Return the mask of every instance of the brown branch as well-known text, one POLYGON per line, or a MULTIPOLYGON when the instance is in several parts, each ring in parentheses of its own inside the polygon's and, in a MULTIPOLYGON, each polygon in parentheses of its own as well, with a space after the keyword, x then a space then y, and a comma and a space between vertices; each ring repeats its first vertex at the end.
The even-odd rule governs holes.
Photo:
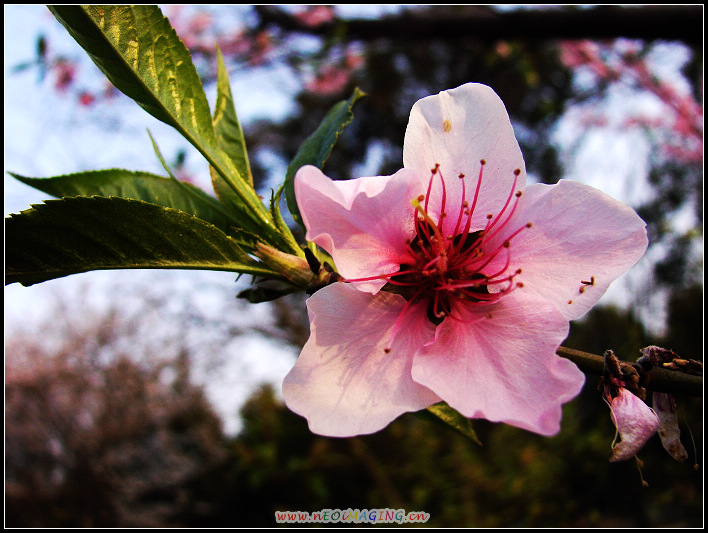
MULTIPOLYGON (((696 396, 702 396, 703 392, 702 376, 691 375, 680 372, 655 367, 650 370, 650 381, 646 389, 658 392, 664 392, 678 394, 686 394, 696 396)), ((571 360, 586 374, 602 376, 604 369, 604 360, 602 356, 568 348, 562 346, 557 349, 556 353, 560 356, 571 360)))
POLYGON ((383 38, 405 40, 453 40, 464 37, 482 41, 513 40, 535 41, 565 39, 598 39, 633 38, 645 40, 678 40, 694 46, 703 44, 703 5, 649 5, 634 7, 602 6, 586 9, 570 8, 526 9, 501 12, 485 6, 467 6, 420 8, 405 11, 399 15, 383 17, 378 19, 342 19, 314 26, 307 25, 277 7, 260 5, 255 7, 263 25, 274 24, 286 31, 323 36, 343 34, 350 40, 371 40, 383 38))

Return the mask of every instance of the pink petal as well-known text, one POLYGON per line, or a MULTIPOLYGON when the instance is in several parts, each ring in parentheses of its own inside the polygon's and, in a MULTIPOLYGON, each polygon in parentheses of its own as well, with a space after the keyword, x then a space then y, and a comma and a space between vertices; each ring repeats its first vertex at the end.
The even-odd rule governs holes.
POLYGON ((610 462, 615 462, 629 459, 635 456, 659 427, 659 420, 657 416, 640 398, 623 388, 619 388, 618 395, 612 399, 610 407, 613 421, 622 441, 614 446, 610 462))
MULTIPOLYGON (((355 279, 396 272, 401 264, 407 260, 406 240, 414 234, 413 221, 414 209, 410 201, 426 191, 427 179, 420 181, 412 171, 402 169, 392 176, 367 177, 346 181, 333 181, 314 166, 305 166, 298 171, 295 178, 295 191, 299 209, 307 230, 307 240, 318 244, 331 254, 340 274, 349 279, 355 279)), ((386 283, 385 279, 368 283, 357 283, 356 288, 370 292, 376 292, 386 283)))
POLYGON ((433 326, 427 319, 424 308, 411 306, 403 316, 389 353, 384 352, 392 337, 392 331, 406 302, 400 295, 382 292, 374 296, 360 291, 345 283, 336 283, 318 291, 308 301, 311 326, 311 335, 294 367, 285 378, 283 385, 283 395, 288 408, 307 418, 312 432, 324 435, 341 437, 372 433, 381 429, 402 413, 419 410, 440 401, 436 395, 411 379, 411 367, 413 356, 418 349, 433 336, 433 326))
POLYGON ((673 395, 666 393, 654 392, 652 398, 652 403, 654 411, 659 418, 660 424, 658 431, 662 444, 666 451, 676 460, 683 463, 688 458, 688 454, 680 439, 680 432, 677 413, 676 403, 673 395))
MULTIPOLYGON (((467 197, 471 205, 480 169, 480 159, 486 160, 478 205, 485 207, 476 209, 473 218, 473 230, 484 227, 486 214, 499 211, 512 191, 515 169, 521 169, 516 189, 523 188, 526 178, 524 161, 506 110, 501 100, 492 89, 484 85, 469 83, 457 88, 424 98, 415 103, 412 109, 405 136, 403 154, 404 168, 412 169, 422 176, 429 178, 431 170, 437 163, 445 180, 448 196, 447 203, 454 211, 461 205, 461 188, 458 176, 463 173, 466 177, 467 197)), ((439 189, 433 196, 432 205, 437 206, 441 203, 439 189)), ((450 217, 448 224, 454 225, 454 217, 450 217)))
POLYGON ((568 323, 551 304, 525 293, 524 289, 517 289, 493 304, 477 308, 469 306, 457 308, 455 314, 461 321, 448 318, 438 327, 436 338, 414 358, 412 374, 414 380, 431 389, 451 406, 467 417, 506 423, 545 435, 553 435, 560 430, 561 404, 577 395, 584 383, 584 374, 571 362, 556 355, 555 351, 568 333, 568 323))
POLYGON ((553 302, 568 320, 576 319, 590 309, 605 292, 611 282, 629 270, 643 256, 648 244, 645 223, 630 207, 589 186, 574 181, 562 180, 556 185, 535 184, 525 188, 512 220, 505 226, 505 230, 494 239, 499 245, 508 235, 528 222, 533 222, 533 227, 524 230, 510 241, 511 271, 521 268, 523 272, 515 279, 524 283, 524 289, 553 302))

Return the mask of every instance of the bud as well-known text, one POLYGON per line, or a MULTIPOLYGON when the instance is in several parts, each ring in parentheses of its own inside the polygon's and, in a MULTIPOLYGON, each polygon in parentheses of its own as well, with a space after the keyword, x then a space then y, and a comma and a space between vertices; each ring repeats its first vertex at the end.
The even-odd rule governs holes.
POLYGON ((261 242, 257 242, 254 254, 260 259, 269 267, 281 273, 288 281, 301 288, 306 288, 318 281, 318 277, 313 273, 306 259, 295 255, 288 254, 261 242))

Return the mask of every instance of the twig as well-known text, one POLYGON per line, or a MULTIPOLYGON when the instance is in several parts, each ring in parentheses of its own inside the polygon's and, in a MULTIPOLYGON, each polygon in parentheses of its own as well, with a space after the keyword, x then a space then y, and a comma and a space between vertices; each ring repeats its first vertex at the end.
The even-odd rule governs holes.
MULTIPOLYGON (((647 388, 652 391, 699 396, 703 396, 703 387, 702 376, 691 375, 680 372, 655 367, 650 370, 650 380, 647 388)), ((604 367, 604 360, 602 356, 560 346, 557 350, 557 354, 572 361, 585 373, 602 376, 604 367)))

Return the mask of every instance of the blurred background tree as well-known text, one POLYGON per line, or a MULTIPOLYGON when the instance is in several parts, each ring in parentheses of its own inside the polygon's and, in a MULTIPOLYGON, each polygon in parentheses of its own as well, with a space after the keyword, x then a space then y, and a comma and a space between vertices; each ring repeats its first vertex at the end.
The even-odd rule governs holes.
MULTIPOLYGON (((403 508, 431 512, 430 526, 515 527, 623 527, 698 526, 702 519, 702 475, 690 467, 697 461, 686 428, 691 427, 698 450, 702 450, 702 401, 678 397, 684 441, 692 464, 674 463, 654 437, 641 455, 649 488, 642 488, 634 462, 608 464, 614 428, 593 376, 579 398, 566 406, 561 434, 549 440, 511 427, 476 422, 482 448, 409 414, 375 435, 353 439, 330 439, 309 434, 305 421, 286 410, 272 389, 259 390, 243 409, 243 430, 228 437, 190 374, 196 354, 180 334, 147 351, 161 357, 144 357, 145 332, 116 310, 90 319, 78 314, 74 326, 62 328, 54 321, 42 325, 43 339, 53 330, 51 342, 38 342, 25 332, 6 339, 6 461, 7 525, 32 527, 273 526, 275 510, 403 508)), ((259 69, 284 79, 295 103, 285 119, 252 121, 244 126, 254 174, 265 197, 282 179, 285 166, 334 102, 347 97, 356 85, 367 92, 326 165, 326 173, 336 179, 393 173, 401 166, 402 142, 411 106, 419 98, 472 81, 491 85, 507 106, 526 160, 530 180, 553 183, 564 177, 581 178, 607 172, 605 184, 621 180, 629 202, 648 223, 651 247, 626 306, 597 308, 573 325, 565 345, 598 354, 609 348, 631 360, 642 346, 657 343, 693 359, 702 359, 703 306, 702 277, 702 6, 673 6, 507 9, 484 6, 416 6, 365 19, 331 6, 273 7, 167 7, 164 11, 191 52, 206 86, 215 80, 215 43, 219 43, 233 76, 259 69), (599 152, 580 176, 574 175, 583 146, 595 139, 635 133, 645 149, 621 155, 599 152), (575 129, 562 127, 574 115, 575 129), (640 98, 650 106, 632 106, 640 98)), ((118 97, 110 86, 91 90, 76 60, 54 54, 51 40, 39 34, 36 59, 16 66, 16 70, 37 69, 44 85, 76 99, 81 108, 96 109, 118 97)), ((308 337, 304 298, 293 296, 267 305, 274 322, 266 334, 298 349, 308 337)), ((195 323, 222 332, 213 351, 244 332, 224 321, 203 324, 196 313, 175 319, 175 332, 195 323)), ((205 178, 188 172, 190 152, 178 150, 172 157, 178 176, 198 183, 205 178)), ((162 313, 165 302, 145 302, 150 312, 162 313)))

